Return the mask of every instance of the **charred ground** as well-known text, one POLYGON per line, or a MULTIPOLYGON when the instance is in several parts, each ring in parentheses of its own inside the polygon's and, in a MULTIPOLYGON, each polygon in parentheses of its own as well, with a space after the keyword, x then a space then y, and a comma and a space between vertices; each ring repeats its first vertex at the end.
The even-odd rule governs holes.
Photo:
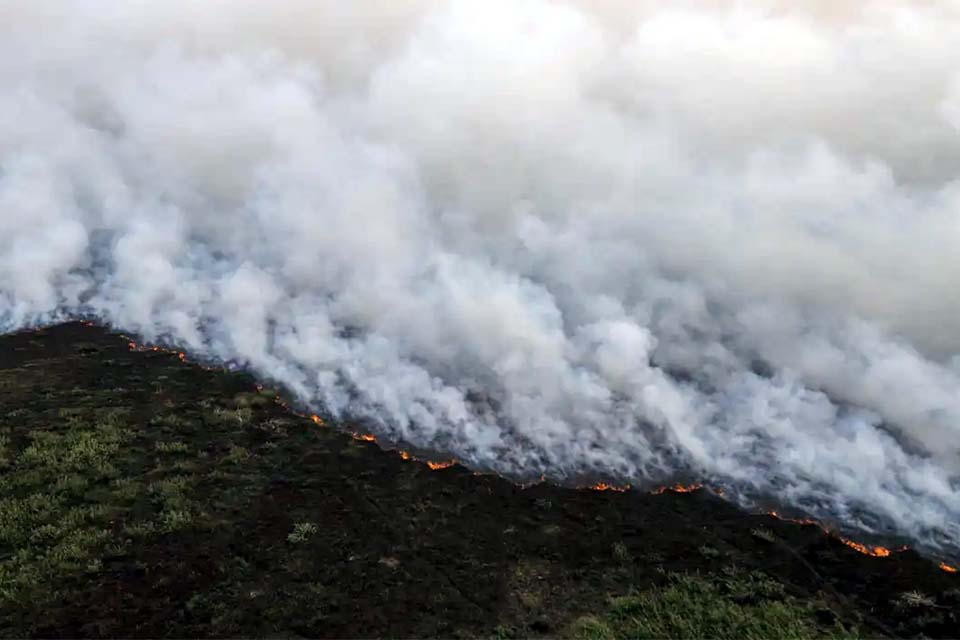
POLYGON ((476 475, 458 465, 438 471, 288 411, 246 374, 206 370, 167 353, 131 351, 125 338, 98 327, 72 323, 0 338, 0 634, 8 636, 482 636, 566 635, 598 638, 653 635, 849 635, 952 636, 960 629, 960 578, 910 550, 879 559, 861 554, 817 528, 746 513, 706 491, 652 494, 568 489, 544 484, 524 489, 498 477, 476 475))

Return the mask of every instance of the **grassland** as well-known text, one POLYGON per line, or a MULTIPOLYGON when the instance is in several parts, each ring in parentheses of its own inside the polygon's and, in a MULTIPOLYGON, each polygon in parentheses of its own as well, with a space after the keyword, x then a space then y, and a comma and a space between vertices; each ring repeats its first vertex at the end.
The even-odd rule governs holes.
POLYGON ((960 580, 910 550, 885 559, 863 556, 817 529, 744 513, 707 492, 650 494, 582 491, 545 485, 523 489, 497 477, 475 475, 459 465, 439 471, 289 412, 245 374, 205 370, 167 353, 130 351, 125 340, 100 328, 75 323, 0 338, 0 635, 7 637, 172 637, 243 636, 342 637, 500 637, 561 636, 582 638, 703 637, 729 638, 910 636, 951 637, 960 629, 960 580))

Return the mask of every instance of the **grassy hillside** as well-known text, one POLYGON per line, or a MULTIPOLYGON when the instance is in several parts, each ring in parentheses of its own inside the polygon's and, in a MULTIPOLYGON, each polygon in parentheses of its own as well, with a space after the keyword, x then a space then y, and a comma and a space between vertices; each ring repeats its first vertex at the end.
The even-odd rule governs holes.
POLYGON ((960 628, 960 579, 909 550, 883 559, 862 555, 816 528, 747 514, 707 492, 647 494, 575 490, 543 485, 523 489, 496 477, 478 476, 459 466, 435 469, 290 412, 246 375, 206 370, 165 352, 131 351, 126 340, 97 327, 75 323, 0 338, 0 636, 397 636, 492 637, 565 636, 589 638, 663 637, 777 637, 905 635, 954 636, 960 628))

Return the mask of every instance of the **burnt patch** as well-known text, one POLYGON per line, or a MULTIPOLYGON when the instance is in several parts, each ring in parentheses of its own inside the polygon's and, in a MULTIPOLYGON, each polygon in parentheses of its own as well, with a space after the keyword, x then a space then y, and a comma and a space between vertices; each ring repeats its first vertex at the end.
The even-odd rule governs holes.
MULTIPOLYGON (((295 635, 316 637, 553 636, 576 632, 573 622, 607 610, 613 597, 652 593, 676 584, 677 576, 698 576, 763 575, 749 584, 777 583, 785 598, 803 605, 814 628, 857 627, 865 634, 944 637, 956 634, 960 578, 911 550, 884 557, 865 556, 817 527, 744 512, 707 490, 659 493, 579 490, 542 483, 525 489, 495 476, 477 475, 459 465, 436 469, 350 435, 353 428, 324 428, 267 397, 249 375, 202 368, 165 351, 132 351, 126 339, 96 326, 72 323, 0 338, 0 500, 10 517, 0 535, 0 562, 10 585, 0 606, 0 634, 16 636, 214 636, 295 635)), ((735 606, 754 607, 764 599, 735 592, 735 606)))

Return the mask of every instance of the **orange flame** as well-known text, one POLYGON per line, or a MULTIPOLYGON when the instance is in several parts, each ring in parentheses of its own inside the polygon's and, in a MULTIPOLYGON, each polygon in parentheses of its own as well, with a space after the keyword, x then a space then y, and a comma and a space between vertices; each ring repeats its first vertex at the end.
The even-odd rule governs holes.
POLYGON ((405 461, 415 461, 422 462, 427 465, 430 470, 442 470, 453 466, 459 462, 455 458, 447 461, 428 461, 430 460, 421 461, 406 450, 397 450, 398 455, 405 461))
MULTIPOLYGON (((893 551, 885 547, 865 545, 843 537, 836 536, 842 543, 860 553, 873 557, 889 557, 893 551)), ((701 482, 689 485, 679 484, 661 487, 652 491, 651 494, 658 495, 668 492, 679 493, 692 493, 705 487, 701 482)), ((785 517, 773 510, 767 513, 776 518, 797 524, 817 526, 825 532, 832 535, 837 535, 823 524, 808 518, 798 519, 785 517)), ((175 353, 183 363, 188 359, 185 353, 168 350, 158 346, 148 347, 142 346, 131 340, 127 343, 130 351, 147 350, 158 352, 175 353)), ((630 485, 617 486, 601 482, 586 488, 597 491, 627 492, 631 489, 630 485)), ((457 459, 446 461, 424 461, 431 470, 446 469, 458 463, 457 459)), ((378 442, 374 434, 362 434, 354 431, 351 436, 357 441, 378 442)), ((938 568, 949 573, 960 573, 958 568, 941 561, 938 568)), ((325 426, 325 422, 317 415, 313 414, 308 416, 317 426, 325 426)), ((409 452, 400 450, 399 454, 403 460, 417 460, 409 452)), ((278 395, 276 401, 285 408, 289 409, 278 395)), ((713 489, 714 493, 723 497, 723 490, 713 489)), ((906 545, 894 551, 902 551, 908 549, 906 545)), ((256 388, 261 391, 264 387, 257 383, 256 388)), ((539 482, 544 482, 546 478, 542 475, 539 482)), ((85 321, 84 324, 92 325, 95 323, 85 321)), ((299 416, 307 417, 303 414, 292 412, 299 416)))
POLYGON ((775 518, 788 522, 809 526, 816 526, 829 533, 828 529, 818 522, 808 518, 804 518, 800 519, 787 517, 781 515, 776 511, 769 511, 768 514, 775 518))
POLYGON ((839 538, 843 543, 849 547, 863 554, 875 557, 887 557, 891 555, 891 550, 881 546, 870 547, 844 538, 839 538))
POLYGON ((697 482, 696 484, 686 485, 679 484, 661 487, 651 492, 654 495, 660 495, 667 492, 682 493, 690 493, 702 489, 703 485, 697 482))
POLYGON ((621 486, 610 485, 605 483, 601 482, 587 488, 597 491, 604 491, 625 492, 629 491, 631 487, 629 484, 621 486))
MULTIPOLYGON (((890 549, 882 546, 869 546, 843 537, 836 534, 823 524, 808 518, 798 519, 781 516, 775 511, 771 511, 767 514, 778 519, 797 524, 816 526, 829 535, 835 535, 840 542, 862 554, 874 557, 888 557, 894 552, 890 549)), ((897 551, 903 551, 909 548, 904 546, 894 550, 897 551)))

